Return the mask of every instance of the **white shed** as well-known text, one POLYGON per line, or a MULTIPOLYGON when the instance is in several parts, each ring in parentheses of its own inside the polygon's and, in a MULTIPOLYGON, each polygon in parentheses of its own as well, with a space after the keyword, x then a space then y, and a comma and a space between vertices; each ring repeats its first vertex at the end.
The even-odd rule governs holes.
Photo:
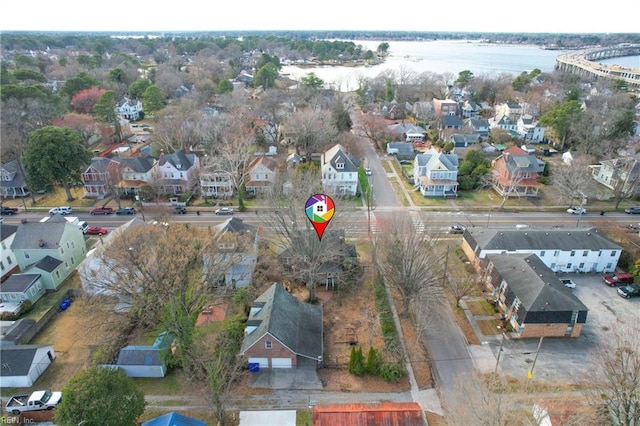
POLYGON ((0 358, 2 361, 0 367, 0 380, 3 387, 10 387, 25 388, 33 386, 42 373, 45 371, 55 358, 55 353, 52 345, 17 345, 13 346, 2 346, 0 349, 0 358))

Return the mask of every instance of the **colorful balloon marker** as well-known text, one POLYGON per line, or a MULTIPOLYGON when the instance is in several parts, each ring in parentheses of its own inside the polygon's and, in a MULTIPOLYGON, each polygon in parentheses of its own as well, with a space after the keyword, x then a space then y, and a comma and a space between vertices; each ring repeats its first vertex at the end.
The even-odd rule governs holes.
POLYGON ((305 212, 316 232, 320 241, 326 228, 333 216, 335 207, 334 202, 330 197, 324 194, 315 194, 308 199, 305 206, 305 212))

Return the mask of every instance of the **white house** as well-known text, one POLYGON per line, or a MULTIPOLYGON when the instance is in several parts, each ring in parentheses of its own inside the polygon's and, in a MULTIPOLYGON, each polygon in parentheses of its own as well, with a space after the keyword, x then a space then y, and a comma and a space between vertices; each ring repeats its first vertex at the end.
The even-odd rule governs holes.
POLYGON ((537 122, 533 118, 531 115, 525 114, 520 117, 517 122, 517 131, 525 141, 539 143, 543 142, 545 131, 545 127, 539 127, 537 122))
POLYGON ((414 187, 419 190, 424 197, 457 197, 457 190, 458 156, 455 154, 445 154, 432 148, 425 153, 416 155, 414 162, 414 187))
POLYGON ((2 164, 0 168, 0 184, 1 194, 3 198, 8 198, 25 197, 31 194, 30 193, 26 185, 25 179, 23 175, 23 168, 16 159, 7 163, 2 164))
POLYGON ((358 161, 349 155, 341 144, 337 144, 321 155, 321 163, 322 183, 325 193, 332 195, 344 195, 355 196, 358 188, 358 161))
POLYGON ((0 265, 1 281, 4 281, 6 277, 19 269, 18 263, 15 255, 11 247, 13 241, 18 227, 14 225, 8 225, 2 224, 0 227, 0 265))
POLYGON ((640 173, 640 162, 638 158, 632 157, 621 157, 613 159, 602 160, 599 165, 594 165, 590 166, 592 170, 592 178, 597 182, 612 191, 616 191, 621 193, 630 195, 638 192, 639 188, 638 184, 640 173))
POLYGON ((273 159, 263 156, 259 156, 252 160, 248 167, 248 176, 249 178, 245 185, 246 190, 255 194, 267 194, 271 193, 277 177, 278 165, 273 159))
POLYGON ((161 153, 159 161, 159 182, 162 188, 162 192, 169 194, 179 195, 189 191, 194 185, 197 174, 200 168, 199 156, 184 150, 179 150, 170 154, 161 153))
POLYGON ((2 361, 0 368, 0 380, 3 387, 8 387, 25 388, 32 387, 40 376, 48 367, 52 363, 56 356, 54 350, 53 345, 16 345, 12 346, 4 346, 0 349, 2 361))
POLYGON ((517 121, 512 120, 509 116, 505 115, 500 115, 502 116, 497 115, 497 116, 489 120, 490 128, 500 128, 509 131, 517 131, 517 121))
POLYGON ((116 105, 116 111, 119 117, 126 120, 133 121, 139 120, 143 111, 143 106, 141 101, 136 99, 131 99, 125 95, 116 105))
POLYGON ((464 235, 463 249, 472 258, 485 259, 488 254, 510 254, 517 253, 537 255, 544 264, 551 270, 555 272, 567 272, 606 273, 615 271, 622 251, 620 246, 608 240, 595 229, 580 228, 567 230, 549 229, 534 230, 530 229, 517 230, 513 229, 488 229, 471 228, 464 235))
POLYGON ((158 161, 150 156, 143 155, 134 157, 122 157, 114 158, 113 161, 118 162, 120 168, 121 180, 118 184, 118 189, 122 195, 136 195, 142 187, 154 182, 155 178, 159 175, 159 171, 158 161))

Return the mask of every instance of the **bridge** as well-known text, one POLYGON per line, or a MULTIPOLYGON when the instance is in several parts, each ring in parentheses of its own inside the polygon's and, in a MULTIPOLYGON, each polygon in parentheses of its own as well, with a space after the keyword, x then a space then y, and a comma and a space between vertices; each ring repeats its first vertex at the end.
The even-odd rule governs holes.
POLYGON ((614 79, 615 80, 621 80, 632 86, 640 89, 640 68, 628 68, 617 65, 607 65, 597 62, 600 60, 618 57, 629 56, 640 56, 640 45, 624 44, 619 45, 599 48, 563 54, 558 56, 556 60, 556 69, 585 77, 614 79))

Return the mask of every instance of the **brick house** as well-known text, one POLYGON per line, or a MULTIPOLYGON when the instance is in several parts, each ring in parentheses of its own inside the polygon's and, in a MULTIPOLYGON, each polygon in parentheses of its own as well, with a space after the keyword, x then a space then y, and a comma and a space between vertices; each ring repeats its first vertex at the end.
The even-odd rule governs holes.
POLYGON ((492 162, 493 189, 500 195, 504 197, 520 196, 533 197, 537 197, 541 185, 537 181, 538 175, 544 171, 545 163, 534 155, 529 153, 518 147, 515 146, 508 149, 501 155, 492 162))
POLYGON ((580 335, 587 318, 588 309, 560 280, 552 270, 547 267, 536 254, 515 254, 493 254, 487 256, 486 284, 504 315, 505 320, 512 327, 515 337, 524 338, 547 337, 576 337, 580 335))
POLYGON ((443 100, 434 98, 433 101, 433 106, 434 112, 436 117, 449 116, 458 116, 458 104, 455 100, 447 99, 443 100))
POLYGON ((109 184, 109 171, 113 166, 112 160, 105 157, 96 157, 92 159, 90 164, 81 176, 84 183, 84 198, 91 198, 102 199, 112 191, 109 184))
POLYGON ((250 364, 259 364, 260 368, 296 368, 304 366, 311 366, 316 367, 322 360, 324 348, 323 343, 323 316, 321 307, 302 302, 287 292, 281 284, 275 283, 256 299, 251 306, 241 350, 241 355, 247 357, 250 364))

